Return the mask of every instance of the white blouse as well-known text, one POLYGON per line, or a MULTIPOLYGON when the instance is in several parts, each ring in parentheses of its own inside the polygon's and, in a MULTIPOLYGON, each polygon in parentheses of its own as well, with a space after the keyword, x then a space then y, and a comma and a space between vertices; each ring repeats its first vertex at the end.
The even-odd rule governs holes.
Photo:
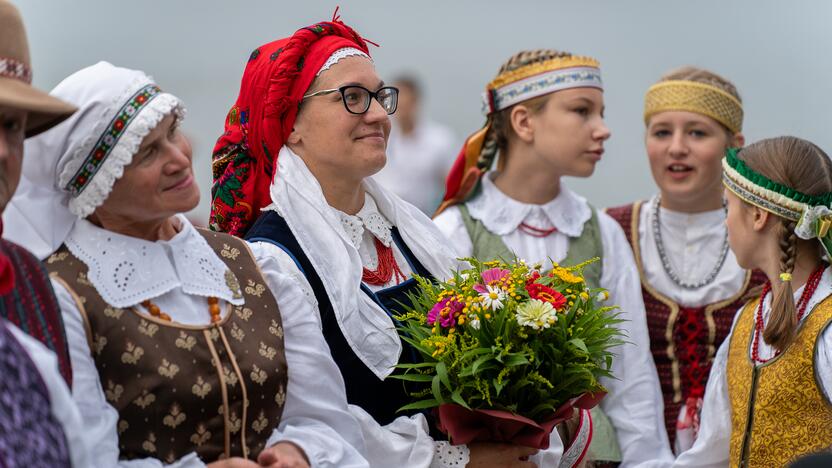
MULTIPOLYGON (((287 396, 281 420, 266 443, 268 447, 280 441, 290 441, 302 448, 313 466, 361 467, 368 466, 362 455, 364 444, 357 421, 348 413, 344 384, 318 326, 314 304, 292 275, 285 274, 270 258, 257 258, 267 284, 278 302, 285 331, 284 342, 288 371, 287 396)), ((221 277, 209 270, 183 269, 184 257, 203 259, 195 264, 221 264, 223 273, 226 267, 184 216, 178 215, 180 231, 169 241, 150 242, 109 232, 82 220, 77 223, 66 242, 71 251, 90 267, 89 279, 99 292, 106 291, 129 303, 118 307, 136 306, 145 299, 151 299, 176 322, 192 325, 210 324, 206 296, 192 289, 208 290, 219 299, 224 315, 230 308, 224 306, 225 302, 238 302, 221 277), (105 266, 101 276, 92 275, 93 269, 80 253, 101 251, 100 235, 108 237, 121 248, 141 254, 132 258, 138 281, 126 283, 105 266), (141 277, 143 272, 155 272, 152 276, 171 274, 167 282, 174 286, 161 293, 154 286, 156 280, 141 277)), ((205 463, 193 451, 169 466, 156 459, 120 461, 117 429, 118 413, 107 401, 88 343, 84 323, 73 297, 60 281, 53 281, 66 329, 73 372, 73 397, 80 408, 93 462, 88 466, 159 467, 204 467, 205 463)), ((112 268, 119 263, 109 262, 112 268)))
MULTIPOLYGON (((628 343, 617 350, 617 359, 613 360, 612 372, 615 378, 603 378, 600 382, 610 391, 600 405, 615 427, 622 454, 622 468, 644 463, 659 466, 669 465, 673 460, 664 426, 662 397, 656 369, 650 351, 640 280, 630 247, 619 225, 608 215, 597 212, 603 246, 601 287, 609 290, 612 302, 620 306, 628 343)), ((521 203, 502 193, 494 184, 490 173, 482 179, 482 190, 479 195, 465 203, 472 217, 481 221, 489 231, 500 236, 510 250, 530 263, 541 263, 548 266, 567 257, 570 237, 579 237, 592 212, 586 200, 564 187, 556 198, 542 205, 521 203), (534 237, 517 228, 523 223, 542 229, 554 227, 558 230, 547 237, 534 237)), ((474 249, 458 207, 451 207, 434 220, 462 256, 470 256, 474 249)))
MULTIPOLYGON (((717 264, 725 237, 725 210, 721 209, 693 214, 677 212, 660 207, 660 230, 669 264, 683 282, 695 283, 705 278, 717 264)), ((640 206, 638 230, 642 267, 646 282, 659 292, 684 307, 699 307, 721 301, 734 296, 743 288, 747 272, 739 266, 733 252, 729 249, 722 267, 712 282, 697 289, 685 289, 674 283, 662 265, 653 228, 655 196, 640 206)))
MULTIPOLYGON (((739 312, 735 316, 732 332, 721 345, 716 355, 706 388, 701 415, 699 433, 692 447, 677 457, 674 467, 683 467, 714 468, 728 466, 732 426, 731 417, 731 406, 726 375, 730 342, 739 312)), ((827 327, 822 333, 818 340, 814 355, 814 368, 820 383, 821 390, 827 399, 832 399, 832 327, 827 327)), ((807 312, 801 321, 810 315, 816 306, 832 294, 832 270, 827 267, 822 276, 818 287, 807 305, 807 312)), ((765 361, 774 357, 776 352, 774 348, 761 340, 758 347, 759 357, 765 361)), ((764 325, 768 323, 771 308, 772 294, 767 294, 763 304, 763 319, 764 325)), ((803 292, 803 286, 793 294, 796 304, 803 292)), ((753 341, 749 345, 748 355, 751 360, 753 341)))
POLYGON ((22 346, 34 363, 47 389, 51 405, 51 412, 56 421, 61 424, 66 439, 72 466, 76 468, 85 468, 90 466, 89 462, 88 445, 90 441, 85 436, 81 415, 59 370, 56 355, 39 341, 28 335, 12 323, 5 321, 6 327, 22 346))

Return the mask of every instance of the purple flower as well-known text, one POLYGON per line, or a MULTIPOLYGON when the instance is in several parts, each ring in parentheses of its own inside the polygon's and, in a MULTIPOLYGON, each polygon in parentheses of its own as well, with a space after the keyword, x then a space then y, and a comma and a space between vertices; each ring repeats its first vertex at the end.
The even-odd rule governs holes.
POLYGON ((427 324, 432 326, 438 321, 443 328, 448 328, 456 325, 456 317, 462 310, 464 306, 452 298, 445 298, 434 305, 427 315, 426 322, 427 324))

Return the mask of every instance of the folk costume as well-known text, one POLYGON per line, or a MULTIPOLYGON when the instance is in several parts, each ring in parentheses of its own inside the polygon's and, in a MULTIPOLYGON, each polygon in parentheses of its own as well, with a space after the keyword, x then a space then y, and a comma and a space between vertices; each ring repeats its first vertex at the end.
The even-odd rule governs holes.
MULTIPOLYGON (((769 282, 764 286, 760 297, 749 302, 738 310, 730 333, 717 352, 706 389, 699 435, 692 448, 677 458, 677 466, 786 466, 802 455, 828 449, 832 444, 832 403, 832 334, 828 325, 832 319, 832 272, 827 263, 823 263, 794 294, 799 325, 793 342, 781 352, 766 343, 762 335, 770 317, 772 296, 769 282)), ((746 202, 784 218, 798 222, 794 232, 802 239, 816 239, 821 243, 828 259, 832 244, 829 228, 832 223, 832 194, 809 196, 775 182, 754 171, 736 156, 737 150, 729 149, 723 163, 723 180, 725 187, 746 202)))
MULTIPOLYGON (((434 442, 429 423, 423 414, 400 415, 397 409, 413 400, 400 381, 387 378, 398 363, 413 362, 418 355, 398 338, 393 316, 417 285, 411 277, 415 272, 425 277, 446 277, 457 264, 442 234, 425 215, 369 178, 364 180, 365 203, 355 216, 336 210, 327 203, 319 183, 302 158, 284 144, 292 129, 300 101, 314 79, 341 59, 358 56, 371 61, 365 40, 337 18, 298 30, 293 36, 270 43, 254 50, 244 73, 240 93, 226 120, 226 131, 215 146, 212 228, 247 237, 257 258, 271 258, 295 270, 317 301, 320 313, 317 318, 346 385, 349 406, 361 423, 367 458, 372 466, 464 466, 470 458, 467 447, 450 446, 447 442, 434 442)), ((560 451, 559 439, 546 457, 546 466, 557 466, 560 451)))
MULTIPOLYGON (((694 214, 677 213, 660 206, 660 196, 654 196, 650 200, 608 209, 607 213, 621 225, 633 250, 640 276, 652 352, 662 387, 665 425, 671 445, 678 454, 691 447, 699 428, 699 414, 706 384, 715 353, 729 332, 737 309, 741 306, 748 291, 765 281, 763 273, 742 270, 728 246, 725 208, 694 214)), ((644 115, 646 123, 656 113, 668 111, 684 111, 697 113, 713 119, 734 133, 741 132, 743 114, 742 105, 735 97, 712 85, 682 80, 663 81, 651 87, 646 94, 644 115)))
MULTIPOLYGON (((492 181, 498 170, 490 170, 497 151, 481 151, 490 137, 490 118, 485 127, 468 138, 448 177, 446 195, 435 221, 461 255, 484 259, 517 257, 551 266, 550 260, 567 265, 576 264, 598 256, 602 259, 584 269, 587 282, 591 287, 603 287, 609 290, 612 302, 621 307, 629 343, 619 348, 611 370, 617 379, 602 379, 609 393, 593 412, 593 435, 589 458, 601 462, 622 462, 622 466, 631 466, 643 461, 654 460, 657 465, 669 464, 672 459, 661 423, 659 387, 654 366, 648 352, 648 338, 632 255, 621 230, 610 217, 590 206, 586 200, 563 186, 555 199, 540 205, 522 203, 504 194, 492 181)), ((484 112, 489 115, 529 99, 566 89, 581 87, 602 88, 598 62, 591 58, 572 56, 528 65, 500 75, 487 86, 484 96, 484 112)))
MULTIPOLYGON (((72 400, 67 384, 71 379, 70 362, 60 312, 45 269, 35 257, 18 244, 0 238, 0 467, 33 466, 76 467, 88 466, 87 447, 83 438, 80 413, 72 400)), ((14 129, 14 113, 10 125, 2 131, 8 137, 24 136, 31 137, 59 123, 75 111, 73 106, 31 86, 32 72, 25 29, 19 12, 10 2, 0 0, 0 109, 24 112, 26 119, 24 128, 14 129)), ((19 157, 15 141, 7 141, 6 159, 19 157)), ((16 184, 16 170, 4 175, 4 183, 16 184)), ((0 203, 0 212, 7 207, 5 197, 0 203)), ((4 224, 0 221, 0 235, 4 224)))
POLYGON ((33 185, 25 196, 14 200, 21 210, 43 209, 41 216, 19 229, 30 234, 31 247, 42 252, 54 251, 46 260, 66 325, 74 374, 72 395, 80 407, 94 460, 89 466, 151 466, 202 467, 223 457, 242 457, 255 460, 263 449, 283 440, 299 445, 313 466, 365 466, 360 429, 347 411, 343 387, 319 330, 311 319, 314 306, 293 277, 282 272, 272 261, 257 262, 245 243, 234 237, 194 228, 182 214, 175 217, 176 233, 170 240, 148 241, 107 230, 84 219, 104 202, 149 133, 169 114, 181 120, 185 109, 178 98, 162 91, 145 73, 116 67, 102 62, 71 75, 56 87, 53 94, 77 105, 82 109, 65 123, 27 143, 28 154, 24 183, 33 185))

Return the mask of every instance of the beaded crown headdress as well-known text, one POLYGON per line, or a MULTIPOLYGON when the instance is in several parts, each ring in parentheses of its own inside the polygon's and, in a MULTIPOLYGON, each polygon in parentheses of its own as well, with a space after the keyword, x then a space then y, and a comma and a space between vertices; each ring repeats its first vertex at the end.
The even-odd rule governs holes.
POLYGON ((650 87, 645 96, 644 118, 645 123, 656 113, 673 110, 694 112, 711 118, 722 124, 733 133, 742 131, 743 109, 741 102, 733 95, 713 85, 685 80, 670 80, 657 83, 650 87))

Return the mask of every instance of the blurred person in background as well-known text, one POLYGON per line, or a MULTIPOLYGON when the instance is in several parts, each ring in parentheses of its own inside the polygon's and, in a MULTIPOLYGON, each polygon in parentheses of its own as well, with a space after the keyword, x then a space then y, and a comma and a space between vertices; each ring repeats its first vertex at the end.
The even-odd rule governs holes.
POLYGON ((400 90, 397 110, 393 118, 393 127, 390 135, 387 149, 388 157, 386 165, 374 178, 383 186, 430 216, 438 206, 443 193, 445 176, 454 160, 457 144, 455 137, 450 129, 424 116, 422 109, 424 97, 422 84, 413 74, 403 74, 394 80, 392 85, 400 90))

